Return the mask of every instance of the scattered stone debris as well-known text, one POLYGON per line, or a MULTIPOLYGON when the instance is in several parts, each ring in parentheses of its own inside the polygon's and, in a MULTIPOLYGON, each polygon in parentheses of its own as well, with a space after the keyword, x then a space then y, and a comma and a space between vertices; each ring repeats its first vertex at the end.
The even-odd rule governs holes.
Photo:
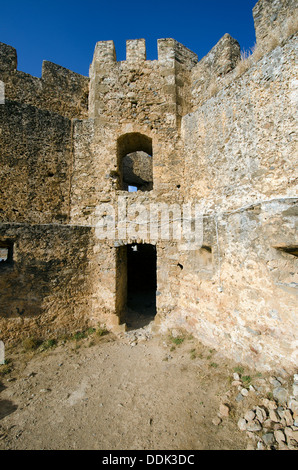
POLYGON ((151 339, 153 335, 151 330, 151 326, 150 324, 145 327, 138 329, 125 332, 126 333, 121 333, 122 338, 127 341, 130 345, 132 347, 136 346, 139 342, 147 341, 151 339))
POLYGON ((243 416, 238 419, 238 427, 241 432, 246 432, 249 439, 248 449, 265 450, 298 450, 298 400, 297 379, 297 374, 294 375, 293 394, 289 393, 286 386, 283 386, 284 380, 281 378, 270 377, 269 382, 273 388, 269 393, 264 379, 260 379, 262 386, 255 394, 256 400, 258 404, 246 410, 243 416), (267 398, 262 397, 265 390, 267 393, 267 398))
POLYGON ((221 404, 220 407, 219 412, 222 417, 228 417, 230 412, 230 410, 229 406, 225 404, 221 404))
POLYGON ((238 415, 237 422, 238 428, 241 432, 245 432, 249 440, 246 450, 298 450, 298 374, 295 374, 289 386, 288 374, 284 373, 284 377, 269 377, 268 379, 261 377, 256 378, 254 386, 250 383, 250 377, 242 376, 234 372, 231 384, 231 389, 234 393, 228 392, 224 398, 229 397, 229 403, 222 401, 219 407, 218 415, 212 421, 214 426, 224 425, 226 419, 231 418, 238 415), (239 411, 240 407, 242 411, 239 417, 239 411))

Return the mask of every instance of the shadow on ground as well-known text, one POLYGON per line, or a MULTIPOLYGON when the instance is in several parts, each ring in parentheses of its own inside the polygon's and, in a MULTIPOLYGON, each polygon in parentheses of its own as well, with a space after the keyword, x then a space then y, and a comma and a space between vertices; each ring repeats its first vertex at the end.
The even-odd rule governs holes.
POLYGON ((131 295, 129 295, 124 320, 127 326, 127 331, 142 328, 148 325, 154 320, 156 313, 156 303, 154 295, 149 291, 140 291, 131 295))
MULTIPOLYGON (((13 404, 14 403, 8 400, 0 400, 0 420, 14 412, 17 408, 17 406, 13 404)), ((4 383, 0 382, 0 392, 2 392, 6 387, 2 384, 4 383)))

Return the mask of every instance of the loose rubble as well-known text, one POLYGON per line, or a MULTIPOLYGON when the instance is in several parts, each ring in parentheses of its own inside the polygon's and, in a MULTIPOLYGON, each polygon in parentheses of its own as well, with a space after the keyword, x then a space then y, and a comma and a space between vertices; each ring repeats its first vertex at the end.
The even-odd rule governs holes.
MULTIPOLYGON (((294 374, 293 382, 289 387, 289 381, 282 377, 256 378, 254 387, 246 377, 241 377, 238 373, 234 373, 231 386, 235 393, 228 391, 219 408, 218 415, 211 421, 215 426, 224 425, 224 420, 232 415, 237 416, 238 408, 240 405, 244 410, 238 420, 237 424, 240 432, 245 432, 249 440, 246 450, 298 450, 298 374, 294 374), (225 402, 229 396, 230 403, 225 402), (249 404, 245 408, 245 400, 249 404)), ((282 375, 287 376, 284 370, 282 375)))
MULTIPOLYGON (((267 381, 263 379, 259 380, 259 386, 253 387, 257 404, 246 410, 243 415, 238 419, 238 427, 241 432, 246 432, 249 439, 248 450, 298 450, 298 403, 297 374, 295 374, 292 390, 288 391, 285 380, 280 377, 272 377, 268 380, 272 388, 270 391, 267 381), (266 398, 262 395, 266 392, 266 398)), ((246 390, 248 395, 253 391, 246 390)), ((242 385, 238 385, 243 393, 242 385)), ((242 380, 238 377, 237 383, 242 380)))
POLYGON ((145 327, 128 331, 124 333, 120 333, 119 337, 122 337, 123 340, 128 342, 132 348, 133 347, 135 346, 140 342, 147 341, 151 339, 153 335, 152 331, 151 330, 151 324, 150 324, 146 326, 145 327))

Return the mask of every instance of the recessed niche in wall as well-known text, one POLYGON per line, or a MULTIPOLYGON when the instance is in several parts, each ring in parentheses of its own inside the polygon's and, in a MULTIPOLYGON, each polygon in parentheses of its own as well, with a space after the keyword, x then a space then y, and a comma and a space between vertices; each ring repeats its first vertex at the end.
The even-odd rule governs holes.
POLYGON ((4 265, 11 264, 13 260, 13 243, 11 242, 6 242, 8 241, 2 242, 0 240, 0 267, 4 265))
POLYGON ((130 192, 143 191, 149 191, 153 189, 153 162, 152 139, 140 133, 131 133, 123 135, 119 138, 117 143, 118 151, 118 165, 120 177, 119 180, 119 189, 125 190, 130 192))

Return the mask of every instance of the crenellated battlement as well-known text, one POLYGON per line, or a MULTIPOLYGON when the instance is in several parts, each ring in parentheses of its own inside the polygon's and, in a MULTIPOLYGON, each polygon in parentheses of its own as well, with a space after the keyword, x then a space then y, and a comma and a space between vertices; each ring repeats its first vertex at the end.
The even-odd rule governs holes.
MULTIPOLYGON (((147 60, 145 39, 131 39, 126 41, 126 59, 118 62, 114 42, 110 40, 97 42, 88 78, 48 61, 43 62, 41 79, 17 70, 17 51, 11 46, 0 42, 0 79, 5 85, 6 99, 50 110, 70 118, 100 118, 106 122, 111 120, 110 111, 119 108, 120 120, 124 109, 132 109, 123 119, 136 119, 141 104, 141 119, 148 120, 148 113, 165 117, 165 126, 179 126, 182 117, 210 97, 210 89, 217 90, 223 86, 222 78, 234 70, 240 61, 240 44, 226 33, 206 56, 199 60, 197 54, 172 38, 163 38, 157 40, 158 60, 147 60), (156 103, 162 103, 157 110, 156 103)), ((297 21, 297 6, 295 0, 258 0, 253 11, 258 51, 267 52, 291 34, 297 21), (269 40, 270 46, 265 47, 269 40)))
POLYGON ((45 109, 56 112, 66 117, 73 118, 82 118, 87 117, 88 103, 89 82, 88 78, 48 61, 43 61, 41 78, 36 77, 18 70, 17 69, 17 51, 11 46, 0 42, 0 80, 4 82, 5 86, 5 96, 6 100, 15 101, 25 104, 29 104, 41 109, 45 109))
POLYGON ((127 40, 126 43, 126 60, 133 63, 137 62, 141 62, 146 60, 146 46, 145 39, 137 39, 133 40, 127 40))
POLYGON ((93 59, 93 63, 96 62, 112 63, 116 62, 116 54, 114 42, 113 40, 108 40, 110 41, 100 41, 96 43, 93 59))
MULTIPOLYGON (((173 66, 173 61, 176 61, 190 69, 198 62, 198 55, 174 39, 170 38, 163 38, 157 40, 158 50, 158 63, 169 64, 170 62, 173 66)), ((93 58, 93 62, 108 64, 116 63, 117 59, 114 41, 109 40, 107 41, 100 41, 96 44, 93 58)), ((141 63, 147 60, 146 57, 146 44, 145 39, 134 39, 126 41, 126 61, 130 63, 141 63)))
POLYGON ((89 117, 108 122, 136 119, 136 116, 141 116, 140 120, 148 123, 153 129, 156 125, 155 120, 159 127, 163 119, 165 127, 177 127, 183 115, 189 111, 189 97, 190 71, 198 62, 198 56, 176 40, 171 38, 158 39, 158 60, 146 60, 146 44, 144 39, 126 40, 126 60, 117 61, 114 41, 101 41, 96 44, 90 71, 89 117), (154 115, 154 122, 149 118, 154 115))

